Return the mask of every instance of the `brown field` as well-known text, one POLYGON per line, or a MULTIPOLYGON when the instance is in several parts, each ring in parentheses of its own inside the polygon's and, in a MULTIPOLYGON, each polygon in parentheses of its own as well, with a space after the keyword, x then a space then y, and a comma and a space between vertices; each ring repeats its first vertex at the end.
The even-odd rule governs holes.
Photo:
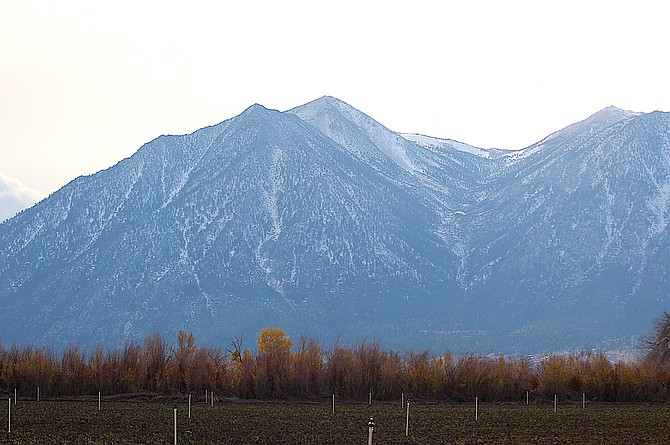
MULTIPOLYGON (((334 415, 328 400, 321 403, 258 403, 225 401, 216 403, 214 407, 200 403, 192 405, 192 418, 188 418, 187 403, 178 403, 178 444, 278 444, 282 445, 325 444, 342 445, 367 443, 367 418, 372 415, 377 423, 372 442, 376 444, 665 444, 670 443, 670 405, 591 404, 582 409, 580 405, 559 405, 555 414, 552 405, 512 405, 480 404, 479 419, 475 420, 474 405, 452 405, 411 403, 409 437, 405 436, 406 411, 398 403, 338 404, 334 415)), ((0 444, 173 444, 173 405, 169 403, 125 402, 104 402, 99 412, 97 402, 46 401, 38 402, 20 401, 12 409, 11 434, 8 430, 8 403, 6 399, 0 406, 1 433, 0 444)))

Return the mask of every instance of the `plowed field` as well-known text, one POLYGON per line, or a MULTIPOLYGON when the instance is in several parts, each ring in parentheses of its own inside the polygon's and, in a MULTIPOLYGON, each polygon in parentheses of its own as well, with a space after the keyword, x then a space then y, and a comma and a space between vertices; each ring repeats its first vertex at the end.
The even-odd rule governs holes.
MULTIPOLYGON (((367 443, 368 434, 367 421, 371 415, 377 424, 372 438, 374 444, 670 444, 670 405, 589 405, 583 410, 580 405, 560 405, 554 414, 553 405, 534 406, 481 404, 476 421, 474 406, 413 403, 410 408, 409 436, 405 436, 406 411, 398 404, 341 404, 332 414, 330 404, 220 402, 213 407, 201 403, 193 405, 191 419, 185 402, 178 404, 178 444, 277 444, 282 445, 325 444, 342 445, 367 443)), ((174 444, 173 405, 165 403, 104 403, 99 412, 97 402, 23 401, 12 407, 11 426, 12 432, 8 432, 8 404, 6 400, 0 407, 1 432, 0 444, 174 444)))

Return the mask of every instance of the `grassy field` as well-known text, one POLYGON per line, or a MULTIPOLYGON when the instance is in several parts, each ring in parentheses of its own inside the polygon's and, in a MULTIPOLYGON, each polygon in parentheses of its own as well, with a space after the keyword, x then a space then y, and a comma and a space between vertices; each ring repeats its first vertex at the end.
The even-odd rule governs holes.
MULTIPOLYGON (((340 404, 333 415, 330 403, 247 403, 219 402, 213 408, 202 403, 193 405, 190 420, 186 403, 178 404, 178 444, 278 444, 282 445, 325 444, 342 445, 367 443, 367 420, 371 415, 377 421, 373 439, 374 444, 664 444, 670 443, 670 405, 589 405, 583 410, 580 405, 559 405, 555 414, 552 405, 533 406, 480 404, 476 421, 474 406, 411 403, 409 436, 405 436, 406 411, 398 404, 340 404)), ((12 407, 11 434, 8 430, 8 402, 0 403, 0 418, 3 426, 0 435, 0 444, 173 444, 173 405, 168 403, 132 403, 124 402, 104 403, 99 412, 97 402, 23 401, 12 407)))

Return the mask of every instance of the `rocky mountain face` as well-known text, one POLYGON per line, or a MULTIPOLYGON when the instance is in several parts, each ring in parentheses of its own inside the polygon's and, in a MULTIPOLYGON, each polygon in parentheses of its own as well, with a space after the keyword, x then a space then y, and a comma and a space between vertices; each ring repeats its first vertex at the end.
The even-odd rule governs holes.
POLYGON ((394 133, 363 113, 334 98, 326 97, 282 113, 254 105, 237 117, 189 135, 159 137, 107 171, 76 179, 42 202, 0 225, 0 307, 4 315, 0 338, 4 345, 34 343, 62 348, 68 344, 116 346, 160 331, 172 340, 179 329, 191 330, 202 344, 225 347, 234 336, 243 335, 252 342, 260 328, 283 327, 291 337, 313 336, 326 344, 377 340, 390 348, 519 353, 586 348, 610 349, 627 345, 650 330, 652 320, 668 307, 670 239, 666 230, 670 216, 670 115, 663 113, 638 114, 610 107, 521 151, 484 150, 455 141, 394 133))

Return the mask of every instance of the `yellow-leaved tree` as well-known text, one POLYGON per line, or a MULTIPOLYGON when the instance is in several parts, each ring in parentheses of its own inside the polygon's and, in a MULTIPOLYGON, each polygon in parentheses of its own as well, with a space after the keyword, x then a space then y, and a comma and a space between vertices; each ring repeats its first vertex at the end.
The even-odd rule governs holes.
POLYGON ((255 392, 258 397, 268 397, 277 398, 284 397, 288 394, 291 378, 291 354, 290 350, 293 346, 293 342, 286 334, 284 330, 276 328, 265 328, 260 332, 258 342, 257 372, 256 377, 255 392))
POLYGON ((276 328, 265 328, 260 332, 258 341, 259 355, 264 354, 277 354, 290 356, 290 350, 294 344, 291 338, 287 337, 284 330, 276 328))

